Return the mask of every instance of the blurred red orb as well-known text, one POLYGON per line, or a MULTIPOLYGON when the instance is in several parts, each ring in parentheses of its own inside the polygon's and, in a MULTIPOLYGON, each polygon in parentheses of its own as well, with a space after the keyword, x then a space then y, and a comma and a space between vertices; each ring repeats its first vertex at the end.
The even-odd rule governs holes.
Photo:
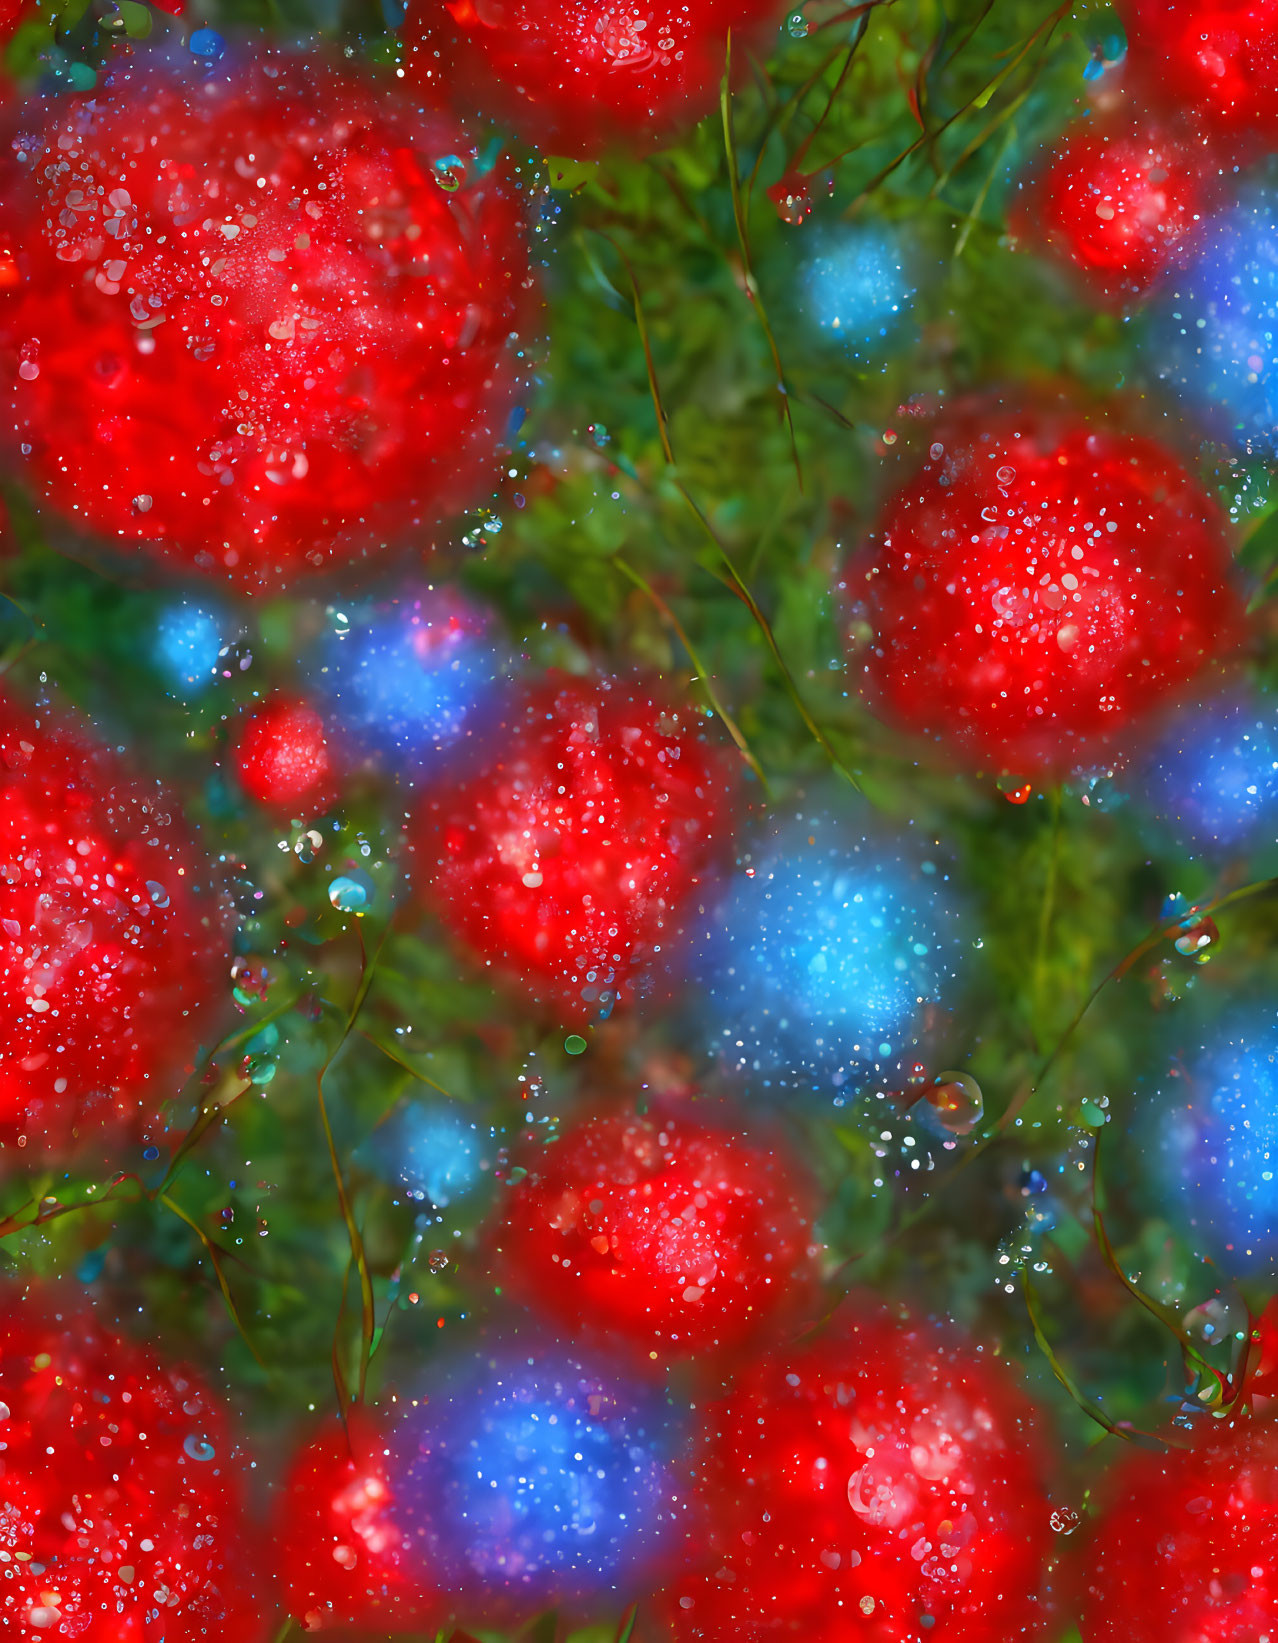
POLYGON ((1278 0, 1118 0, 1117 7, 1128 37, 1128 66, 1137 89, 1152 105, 1189 120, 1208 136, 1226 140, 1250 134, 1271 143, 1278 135, 1278 0))
POLYGON ((13 1643, 83 1638, 88 1643, 208 1643, 264 1643, 266 1605, 256 1590, 242 1501, 248 1462, 233 1439, 224 1408, 193 1373, 103 1329, 89 1312, 52 1292, 36 1302, 9 1288, 0 1294, 0 1430, 3 1434, 0 1540, 4 1570, 0 1585, 0 1632, 13 1643))
POLYGON ((1126 1447, 1100 1491, 1095 1532, 1079 1550, 1078 1574, 1082 1592, 1082 1643, 1245 1643, 1255 1643, 1278 1631, 1278 1426, 1270 1418, 1251 1418, 1223 1430, 1214 1426, 1192 1449, 1160 1453, 1126 1447))
POLYGON ((864 696, 883 718, 974 764, 1022 774, 1065 773, 1122 746, 1156 709, 1171 702, 1208 663, 1233 648, 1241 630, 1241 604, 1229 586, 1230 558, 1221 516, 1201 484, 1159 442, 1068 407, 986 403, 937 420, 922 464, 885 502, 866 550, 849 564, 845 584, 853 609, 853 665, 861 669, 864 696))
POLYGON ((303 804, 313 810, 322 807, 332 796, 333 767, 322 714, 307 702, 282 696, 253 711, 237 735, 233 747, 233 763, 241 787, 253 800, 273 810, 288 810, 303 804))
POLYGON ((776 1147, 738 1135, 693 1113, 661 1108, 642 1114, 626 1111, 587 1117, 550 1144, 540 1144, 518 1160, 528 1171, 508 1192, 492 1235, 502 1288, 575 1333, 596 1331, 658 1360, 731 1352, 810 1292, 812 1272, 808 1254, 812 1205, 795 1169, 776 1147))
POLYGON ((462 112, 478 109, 504 121, 546 154, 577 157, 594 155, 611 144, 632 152, 647 149, 715 109, 727 63, 730 32, 734 59, 741 64, 752 46, 766 51, 768 33, 780 23, 780 8, 761 0, 497 0, 412 0, 405 27, 407 75, 426 93, 448 97, 462 112))
POLYGON ((528 256, 519 203, 449 117, 423 113, 397 89, 325 59, 262 51, 228 70, 181 69, 145 55, 115 59, 94 92, 30 101, 0 182, 0 391, 36 497, 86 531, 257 591, 382 551, 473 500, 505 431, 516 385, 509 340, 523 306, 528 256))
POLYGON ((1082 122, 1067 131, 1027 190, 1012 217, 1019 237, 1030 245, 1041 244, 1080 273, 1092 288, 1107 296, 1130 296, 1145 292, 1174 261, 1210 199, 1205 156, 1165 129, 1132 121, 1082 122))
POLYGON ((694 1461, 699 1518, 691 1568, 667 1596, 676 1639, 708 1643, 739 1639, 801 1638, 806 1643, 833 1643, 852 1637, 875 1643, 1004 1643, 1041 1636, 1051 1617, 1041 1594, 1052 1531, 1045 1489, 1043 1441, 1033 1408, 1005 1366, 933 1324, 893 1317, 869 1300, 858 1300, 824 1337, 744 1367, 734 1392, 706 1412, 707 1449, 694 1461))
POLYGON ((350 1409, 344 1426, 332 1422, 301 1447, 289 1469, 279 1507, 275 1543, 286 1611, 305 1632, 358 1625, 380 1633, 434 1631, 439 1619, 437 1595, 424 1583, 404 1530, 395 1526, 394 1499, 376 1416, 361 1408, 350 1409))
POLYGON ((606 1016, 619 1000, 630 1000, 681 935, 683 918, 697 887, 731 847, 736 762, 705 735, 704 715, 640 678, 580 680, 553 673, 512 700, 501 725, 487 735, 485 768, 451 785, 441 781, 423 792, 411 829, 416 888, 480 960, 579 1018, 606 1016))
POLYGON ((209 871, 164 789, 124 771, 116 758, 79 731, 0 698, 0 1141, 62 1149, 103 1126, 137 1135, 157 1128, 160 1103, 177 1094, 229 973, 229 909, 209 885, 209 871))

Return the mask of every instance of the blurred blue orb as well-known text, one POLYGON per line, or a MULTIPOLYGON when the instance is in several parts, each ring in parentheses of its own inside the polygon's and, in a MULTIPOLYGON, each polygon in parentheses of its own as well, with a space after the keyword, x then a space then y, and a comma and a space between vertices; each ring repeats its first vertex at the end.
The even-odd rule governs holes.
POLYGON ((174 694, 191 699, 206 690, 216 675, 217 664, 224 645, 225 618, 205 608, 183 600, 171 605, 162 613, 155 630, 153 652, 155 664, 174 694))
POLYGON ((1235 848, 1256 839, 1265 830, 1278 837, 1278 710, 1269 698, 1232 697, 1186 709, 1165 729, 1148 755, 1136 784, 1149 811, 1163 824, 1181 846, 1235 848))
POLYGON ((493 1166, 497 1148, 495 1130, 466 1116, 465 1108, 408 1102, 402 1105, 372 1135, 364 1148, 381 1175, 401 1186, 408 1196, 442 1209, 474 1189, 493 1166))
POLYGON ((799 817, 744 860, 691 943, 690 971, 702 991, 698 1014, 720 1059, 749 1075, 759 1075, 764 1089, 814 1089, 836 1098, 854 1093, 872 1074, 910 1048, 924 1006, 941 1003, 961 964, 960 922, 946 869, 922 847, 851 832, 822 817, 799 817))
POLYGON ((511 1346, 432 1375, 391 1445, 396 1515, 417 1557, 444 1589, 495 1605, 550 1605, 572 1597, 629 1591, 664 1548, 672 1529, 677 1495, 668 1461, 672 1446, 671 1414, 661 1394, 620 1381, 612 1366, 547 1347, 511 1346))
POLYGON ((336 626, 325 645, 318 682, 342 728, 364 753, 392 759, 417 771, 466 734, 476 713, 494 693, 497 670, 496 652, 487 637, 487 618, 451 591, 434 589, 334 612, 336 626))
POLYGON ((1238 1017, 1192 1054, 1164 1084, 1147 1115, 1157 1137, 1160 1194, 1169 1210, 1179 1215, 1200 1251, 1212 1257, 1228 1277, 1278 1271, 1278 1013, 1271 1010, 1238 1017))
POLYGON ((1278 450, 1278 219, 1268 190, 1253 189, 1243 193, 1231 207, 1205 222, 1196 237, 1190 260, 1160 304, 1156 330, 1160 375, 1213 425, 1221 436, 1266 454, 1278 450))
POLYGON ((807 260, 802 277, 802 310, 821 331, 842 342, 854 353, 862 353, 886 337, 912 305, 915 292, 906 274, 901 245, 884 230, 850 227, 818 234, 813 255, 807 260))
POLYGON ((226 41, 219 33, 207 27, 194 29, 188 40, 188 49, 195 57, 214 62, 226 54, 226 41))

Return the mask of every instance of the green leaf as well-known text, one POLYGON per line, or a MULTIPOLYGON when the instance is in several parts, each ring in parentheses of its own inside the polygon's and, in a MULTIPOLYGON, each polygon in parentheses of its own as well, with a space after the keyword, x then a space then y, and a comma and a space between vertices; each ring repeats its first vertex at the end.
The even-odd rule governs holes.
POLYGON ((557 1611, 552 1609, 536 1617, 523 1634, 522 1643, 554 1643, 558 1620, 557 1611))
POLYGON ((571 191, 583 186, 594 179, 598 171, 598 162, 558 157, 546 157, 545 162, 551 189, 571 191))
POLYGON ((139 39, 147 37, 152 30, 153 16, 149 7, 134 0, 118 0, 118 9, 125 26, 126 32, 130 38, 139 39))
POLYGON ((90 0, 60 0, 60 2, 51 8, 51 21, 58 32, 69 33, 86 14, 90 0))
POLYGON ((9 74, 18 79, 28 78, 35 75, 47 58, 53 41, 53 26, 49 19, 36 17, 24 21, 15 32, 4 54, 4 64, 9 74))

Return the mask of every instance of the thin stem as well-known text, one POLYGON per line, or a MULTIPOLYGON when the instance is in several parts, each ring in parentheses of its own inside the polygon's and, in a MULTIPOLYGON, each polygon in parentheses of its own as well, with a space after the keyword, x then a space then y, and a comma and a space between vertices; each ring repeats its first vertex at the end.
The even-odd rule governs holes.
POLYGON ((669 469, 671 482, 713 549, 723 568, 725 581, 746 606, 759 629, 790 697, 805 726, 826 755, 834 769, 854 788, 860 791, 860 784, 839 758, 825 733, 817 724, 799 693, 795 680, 779 649, 767 619, 731 559, 709 520, 679 477, 636 276, 629 258, 610 236, 604 235, 624 264, 630 281, 637 326, 646 361, 649 382, 663 455, 669 469))
POLYGON ((648 597, 679 639, 692 663, 712 709, 724 725, 743 758, 760 782, 766 798, 770 796, 770 788, 762 768, 733 717, 722 703, 708 670, 673 610, 640 573, 621 556, 616 554, 614 561, 618 568, 634 585, 648 597))
POLYGON ((730 80, 732 38, 728 32, 724 74, 721 86, 720 104, 734 218, 742 258, 744 279, 747 295, 756 312, 770 352, 790 441, 792 459, 800 492, 804 487, 792 408, 779 351, 753 271, 747 219, 742 193, 733 122, 730 80))
MULTIPOLYGON (((316 1098, 343 1220, 347 1229, 352 1258, 360 1278, 362 1322, 362 1344, 359 1368, 357 1400, 363 1401, 375 1327, 374 1295, 362 1237, 354 1217, 336 1146, 323 1087, 325 1077, 353 1031, 370 989, 377 962, 391 929, 387 923, 371 962, 365 957, 360 981, 339 1041, 316 1075, 316 1098)), ((338 1368, 336 1338, 334 1344, 334 1368, 338 1368)), ((342 1384, 338 1382, 339 1402, 342 1394, 342 1384)), ((361 931, 359 938, 363 954, 363 940, 361 931)))
POLYGON ((250 1338, 241 1319, 222 1267, 218 1248, 194 1219, 165 1192, 159 1195, 160 1202, 195 1232, 207 1252, 228 1311, 239 1333, 259 1367, 267 1367, 250 1338))
POLYGON ((1051 840, 1043 893, 1040 903, 1038 926, 1032 972, 1031 995, 1035 1044, 1037 1050, 1037 1025, 1041 1017, 1051 925, 1055 910, 1063 813, 1062 793, 1058 783, 1051 791, 1051 840))

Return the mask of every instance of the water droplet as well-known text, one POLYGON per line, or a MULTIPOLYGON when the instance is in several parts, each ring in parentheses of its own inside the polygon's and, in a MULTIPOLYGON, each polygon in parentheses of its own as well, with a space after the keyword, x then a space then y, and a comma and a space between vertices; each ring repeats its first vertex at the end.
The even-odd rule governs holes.
POLYGON ((1187 1334, 1209 1346, 1218 1345, 1236 1333, 1245 1324, 1245 1311, 1238 1302, 1222 1295, 1215 1295, 1190 1310, 1184 1317, 1184 1328, 1187 1334))
POLYGON ((587 1042, 585 1038, 577 1034, 571 1034, 565 1039, 564 1048, 567 1053, 574 1056, 582 1054, 587 1049, 587 1042))
POLYGON ((154 907, 162 909, 169 906, 170 900, 168 893, 162 885, 155 881, 146 881, 146 889, 154 907))
POLYGON ((1032 784, 1021 776, 1006 775, 999 778, 996 785, 998 790, 1008 802, 1017 805, 1023 805, 1029 800, 1033 791, 1032 784))
POLYGON ((438 1274, 446 1270, 451 1263, 449 1255, 443 1250, 437 1248, 430 1251, 427 1258, 428 1269, 434 1274, 438 1274))
POLYGON ((360 912, 366 907, 368 896, 365 887, 354 878, 343 875, 333 880, 328 889, 328 897, 333 907, 342 912, 360 912))
POLYGON ((1074 1509, 1070 1507, 1062 1507, 1054 1510, 1049 1518, 1050 1526, 1054 1532, 1064 1535, 1072 1534, 1078 1527, 1081 1520, 1080 1514, 1074 1509))
POLYGON ((193 55, 208 61, 216 61, 226 53, 226 43, 222 36, 211 28, 199 28, 193 31, 188 41, 188 49, 193 55))
POLYGON ((193 1434, 189 1434, 184 1441, 183 1447, 185 1454, 194 1460, 201 1462, 206 1462, 212 1460, 216 1453, 215 1447, 204 1439, 193 1434))
POLYGON ((234 1000, 245 1009, 256 1002, 266 1000, 270 982, 270 974, 265 965, 258 966, 249 958, 237 957, 231 965, 231 978, 234 1000))
POLYGON ((460 188, 464 178, 464 162, 455 155, 447 155, 435 161, 434 168, 435 179, 441 188, 447 192, 455 192, 460 188))
POLYGON ((323 837, 316 829, 309 829, 301 834, 294 844, 294 852, 303 864, 310 864, 323 847, 323 837))
POLYGON ((953 1135, 968 1135, 983 1117, 983 1094, 977 1082, 969 1075, 956 1071, 947 1071, 939 1074, 925 1096, 943 1128, 953 1135))
POLYGON ((800 225, 810 216, 813 209, 808 179, 799 173, 791 171, 784 174, 778 182, 770 186, 766 192, 781 221, 792 226, 800 225))
POLYGON ((1174 941, 1175 950, 1184 956, 1191 957, 1198 963, 1206 963, 1212 955, 1208 950, 1220 941, 1220 933, 1217 925, 1211 917, 1194 913, 1180 924, 1181 933, 1174 941))

